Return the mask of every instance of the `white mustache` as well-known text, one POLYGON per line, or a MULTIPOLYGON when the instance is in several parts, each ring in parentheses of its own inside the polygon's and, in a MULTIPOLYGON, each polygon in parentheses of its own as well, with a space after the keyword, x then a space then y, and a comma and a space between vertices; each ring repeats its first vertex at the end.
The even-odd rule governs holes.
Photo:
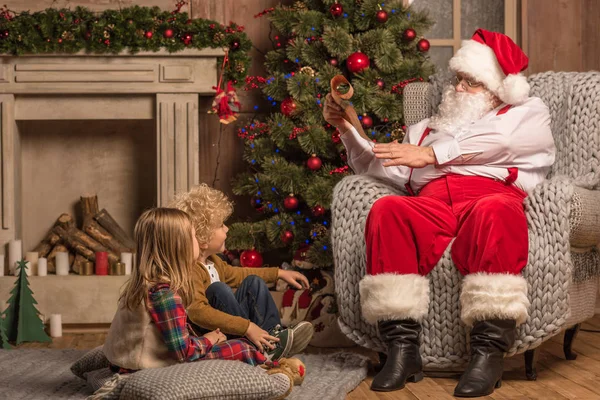
POLYGON ((492 95, 487 91, 473 94, 464 92, 457 92, 453 85, 449 85, 444 88, 442 100, 439 107, 438 113, 432 117, 428 126, 432 129, 449 133, 454 133, 457 129, 469 124, 480 119, 488 112, 493 109, 492 95))

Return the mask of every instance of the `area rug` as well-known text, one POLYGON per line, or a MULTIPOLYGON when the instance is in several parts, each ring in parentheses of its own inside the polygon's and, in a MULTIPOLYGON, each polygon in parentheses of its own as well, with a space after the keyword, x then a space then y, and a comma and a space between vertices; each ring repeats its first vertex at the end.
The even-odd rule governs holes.
MULTIPOLYGON (((70 365, 88 351, 79 350, 25 349, 23 350, 0 350, 0 399, 18 400, 23 399, 55 399, 59 400, 84 399, 92 393, 86 382, 74 376, 70 370, 70 365)), ((345 352, 329 354, 309 354, 297 356, 307 365, 307 373, 303 385, 295 388, 288 398, 292 400, 314 399, 325 400, 335 400, 344 399, 347 393, 357 387, 367 374, 368 358, 357 354, 345 352)))

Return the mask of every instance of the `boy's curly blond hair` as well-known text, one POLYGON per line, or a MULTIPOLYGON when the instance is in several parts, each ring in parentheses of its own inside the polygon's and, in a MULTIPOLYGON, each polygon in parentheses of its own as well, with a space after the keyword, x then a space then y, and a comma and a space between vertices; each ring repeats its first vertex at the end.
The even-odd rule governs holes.
POLYGON ((221 226, 233 212, 233 204, 224 193, 203 183, 193 187, 190 191, 178 193, 175 197, 170 206, 186 212, 191 218, 199 244, 205 244, 209 243, 213 236, 215 230, 221 226))

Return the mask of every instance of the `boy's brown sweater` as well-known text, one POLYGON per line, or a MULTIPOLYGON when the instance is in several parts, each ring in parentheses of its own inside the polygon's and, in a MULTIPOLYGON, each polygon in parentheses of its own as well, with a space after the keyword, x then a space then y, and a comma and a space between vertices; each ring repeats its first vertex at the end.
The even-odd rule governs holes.
MULTIPOLYGON (((211 330, 219 328, 223 333, 240 336, 244 336, 248 328, 250 321, 242 317, 234 316, 213 308, 209 303, 205 293, 206 290, 211 283, 210 277, 205 267, 198 262, 192 271, 193 289, 194 293, 192 302, 187 309, 188 317, 194 324, 200 327, 211 330)), ((279 268, 275 267, 265 268, 252 268, 234 267, 221 260, 218 256, 212 256, 208 258, 213 262, 215 267, 218 272, 220 281, 233 288, 237 288, 246 277, 250 275, 256 275, 264 279, 266 283, 275 283, 278 278, 278 272, 279 268)))

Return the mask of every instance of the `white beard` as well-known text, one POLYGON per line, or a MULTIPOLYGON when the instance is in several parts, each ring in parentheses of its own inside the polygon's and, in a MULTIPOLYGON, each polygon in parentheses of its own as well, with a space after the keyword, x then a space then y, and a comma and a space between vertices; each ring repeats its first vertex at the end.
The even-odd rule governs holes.
POLYGON ((454 86, 448 85, 444 90, 442 100, 437 114, 431 117, 428 127, 432 129, 449 133, 455 133, 457 129, 469 124, 480 119, 487 113, 493 109, 493 96, 488 90, 478 93, 457 92, 454 86))

